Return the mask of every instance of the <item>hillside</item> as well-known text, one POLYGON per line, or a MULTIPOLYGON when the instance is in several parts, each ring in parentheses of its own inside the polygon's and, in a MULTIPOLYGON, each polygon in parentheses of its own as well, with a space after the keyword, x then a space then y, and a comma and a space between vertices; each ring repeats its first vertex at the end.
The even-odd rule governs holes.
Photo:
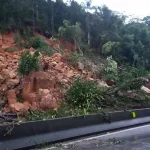
MULTIPOLYGON (((6 105, 6 111, 8 111, 20 113, 29 110, 27 109, 42 110, 53 109, 58 108, 58 106, 63 99, 62 91, 59 85, 61 84, 67 86, 66 88, 72 84, 73 78, 77 76, 81 76, 88 80, 94 80, 92 73, 83 69, 81 63, 76 66, 75 68, 68 64, 69 55, 71 55, 71 44, 66 43, 62 41, 60 41, 57 43, 47 39, 43 37, 47 43, 54 47, 54 49, 58 48, 62 43, 65 48, 64 54, 60 54, 56 50, 52 56, 41 55, 40 58, 41 67, 41 71, 32 73, 28 76, 22 79, 21 76, 19 76, 17 71, 18 67, 19 60, 22 54, 26 52, 29 49, 18 49, 13 39, 14 39, 15 33, 10 33, 8 34, 2 35, 3 41, 1 44, 0 56, 1 66, 0 65, 1 73, 1 110, 5 103, 6 105), (23 102, 18 102, 17 95, 22 95, 23 102), (47 66, 46 70, 43 70, 45 63, 47 66), (34 83, 35 78, 37 83, 34 83), (34 91, 33 89, 38 89, 34 91), (39 97, 41 97, 40 99, 39 101, 39 97), (13 50, 15 51, 8 51, 13 50), (7 102, 8 99, 8 104, 7 102)), ((33 56, 35 50, 31 47, 29 51, 33 56)), ((38 37, 42 37, 42 36, 38 34, 38 37)))
POLYGON ((138 21, 133 19, 125 24, 126 16, 116 12, 111 11, 107 6, 96 7, 91 7, 90 1, 81 6, 75 1, 70 1, 68 5, 61 0, 52 1, 38 0, 11 0, 9 1, 2 1, 0 8, 0 113, 12 113, 24 115, 30 120, 39 119, 38 117, 52 117, 51 112, 56 117, 93 113, 97 113, 105 111, 123 110, 135 108, 146 108, 150 106, 150 79, 149 75, 150 65, 150 30, 149 15, 138 21))
MULTIPOLYGON (((69 107, 68 110, 72 107, 66 100, 65 96, 68 90, 72 87, 74 83, 74 79, 79 77, 88 82, 95 81, 99 88, 105 88, 108 90, 108 94, 112 89, 112 93, 109 97, 105 91, 99 93, 100 98, 98 103, 96 107, 103 109, 108 109, 112 110, 111 105, 114 105, 114 110, 119 109, 125 109, 125 107, 133 108, 148 107, 149 105, 146 98, 139 97, 135 91, 125 91, 121 93, 122 89, 118 89, 117 91, 119 95, 115 98, 121 99, 122 95, 126 101, 119 102, 118 104, 113 102, 115 100, 109 100, 114 97, 113 91, 117 87, 115 81, 107 78, 103 77, 103 79, 95 72, 100 66, 95 65, 88 57, 82 56, 78 59, 72 57, 75 52, 74 46, 70 43, 66 42, 61 39, 54 40, 46 38, 39 34, 35 33, 34 39, 39 38, 43 39, 52 49, 53 47, 53 53, 51 53, 51 56, 47 55, 41 51, 39 56, 40 70, 36 72, 32 71, 29 75, 23 76, 19 75, 18 69, 21 57, 28 51, 33 56, 37 50, 32 47, 27 49, 22 47, 18 47, 18 44, 14 41, 16 33, 10 32, 12 33, 3 34, 1 35, 2 39, 0 53, 0 76, 0 93, 1 99, 0 104, 1 108, 1 112, 5 113, 9 113, 26 114, 30 110, 44 112, 42 111, 46 111, 58 110, 61 105, 67 102, 69 107), (136 99, 129 102, 127 107, 127 99, 136 99), (87 61, 89 65, 92 68, 87 68, 87 61), (63 51, 60 47, 64 47, 63 51), (143 102, 139 102, 140 98, 143 102), (145 101, 148 105, 144 105, 145 101), (139 100, 137 101, 137 97, 139 100)), ((99 110, 93 111, 93 107, 95 107, 91 105, 89 111, 94 112, 99 110)), ((81 86, 79 90, 83 91, 81 86)), ((65 107, 60 109, 66 109, 65 107)), ((72 94, 71 96, 76 96, 72 94)), ((26 41, 22 41, 23 43, 26 41)), ((82 113, 82 107, 81 110, 82 113)))

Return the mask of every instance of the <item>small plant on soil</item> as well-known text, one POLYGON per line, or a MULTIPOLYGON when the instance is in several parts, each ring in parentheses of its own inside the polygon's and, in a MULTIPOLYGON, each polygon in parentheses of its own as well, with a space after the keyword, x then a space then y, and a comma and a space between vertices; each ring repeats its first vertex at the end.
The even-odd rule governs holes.
POLYGON ((33 56, 29 53, 29 51, 25 52, 21 57, 19 62, 19 66, 18 70, 19 74, 24 76, 29 74, 30 72, 34 71, 38 71, 40 69, 39 58, 39 52, 36 51, 33 56))
POLYGON ((113 80, 118 80, 118 69, 117 71, 118 66, 116 61, 114 60, 113 59, 111 55, 110 58, 109 56, 106 60, 106 63, 103 70, 102 69, 102 73, 104 77, 105 78, 113 80))
POLYGON ((18 33, 17 33, 14 38, 14 42, 16 43, 18 47, 22 47, 23 46, 22 42, 22 38, 20 34, 18 33))
POLYGON ((82 108, 89 108, 90 105, 95 103, 95 101, 98 97, 99 93, 99 89, 96 83, 92 81, 88 81, 80 79, 76 79, 71 87, 67 92, 66 95, 66 99, 67 97, 68 102, 75 106, 82 108))
POLYGON ((81 55, 77 53, 72 53, 69 57, 69 61, 72 66, 73 64, 73 66, 77 64, 77 61, 78 63, 81 57, 81 55))
POLYGON ((48 47, 48 45, 44 39, 45 38, 40 37, 36 37, 32 39, 32 46, 34 49, 38 49, 44 47, 48 47))
POLYGON ((44 54, 51 56, 55 53, 54 52, 53 48, 52 48, 48 45, 44 39, 45 38, 40 37, 36 37, 29 40, 30 43, 26 45, 30 45, 30 47, 32 47, 38 51, 44 54))
POLYGON ((12 53, 10 52, 15 52, 17 50, 14 48, 7 48, 3 51, 9 52, 12 53))

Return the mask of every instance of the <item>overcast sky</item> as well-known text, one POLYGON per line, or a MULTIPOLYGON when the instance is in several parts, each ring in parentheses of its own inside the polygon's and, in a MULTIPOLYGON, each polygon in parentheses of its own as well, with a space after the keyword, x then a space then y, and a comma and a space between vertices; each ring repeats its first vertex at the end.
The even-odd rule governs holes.
MULTIPOLYGON (((135 15, 137 17, 142 17, 150 15, 150 0, 92 0, 92 4, 94 5, 98 5, 100 6, 104 4, 108 6, 111 10, 121 12, 119 13, 125 12, 125 14, 135 15)), ((75 0, 80 3, 86 0, 75 0)))

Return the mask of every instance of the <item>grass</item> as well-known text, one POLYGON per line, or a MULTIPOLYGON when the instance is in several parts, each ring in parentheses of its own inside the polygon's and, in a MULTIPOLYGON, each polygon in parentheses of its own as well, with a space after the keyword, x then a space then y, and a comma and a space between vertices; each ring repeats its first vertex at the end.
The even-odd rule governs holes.
POLYGON ((150 101, 148 100, 144 101, 146 100, 140 101, 142 100, 134 100, 123 97, 117 97, 113 96, 107 97, 106 96, 102 99, 98 101, 97 100, 97 104, 90 104, 90 107, 86 108, 82 108, 76 107, 71 104, 67 103, 61 104, 57 111, 53 110, 52 110, 45 112, 41 112, 33 110, 28 111, 28 112, 23 118, 24 121, 29 121, 44 120, 58 118, 68 117, 77 116, 85 116, 89 114, 100 114, 105 117, 106 120, 107 114, 109 112, 110 112, 127 110, 143 108, 146 108, 150 106, 150 101))
POLYGON ((29 121, 44 120, 57 118, 68 117, 73 116, 77 116, 81 115, 85 116, 92 113, 101 113, 105 111, 101 108, 98 108, 100 109, 94 107, 94 106, 91 107, 87 110, 79 108, 75 108, 75 107, 70 105, 66 103, 64 104, 63 104, 59 107, 57 111, 51 110, 52 111, 42 112, 32 110, 28 111, 28 112, 24 117, 24 121, 29 121))
POLYGON ((21 94, 18 94, 17 96, 17 100, 18 102, 23 103, 23 99, 21 94))

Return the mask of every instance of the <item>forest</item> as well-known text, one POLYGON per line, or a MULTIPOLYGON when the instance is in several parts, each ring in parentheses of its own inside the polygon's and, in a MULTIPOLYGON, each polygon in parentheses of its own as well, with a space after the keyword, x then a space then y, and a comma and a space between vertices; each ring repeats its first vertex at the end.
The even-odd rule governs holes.
MULTIPOLYGON (((91 1, 86 1, 80 6, 75 0, 70 0, 67 4, 60 0, 56 0, 55 2, 51 0, 1 0, 0 11, 0 32, 6 32, 18 30, 23 34, 31 34, 35 31, 41 32, 48 36, 53 36, 57 35, 61 26, 63 26, 63 21, 66 20, 68 21, 70 25, 74 25, 77 23, 79 23, 81 29, 77 35, 82 44, 80 45, 87 45, 92 48, 93 53, 106 56, 112 56, 114 60, 118 62, 118 64, 128 64, 137 67, 143 67, 148 70, 150 69, 150 17, 146 16, 142 19, 132 19, 126 23, 127 16, 112 11, 106 6, 91 6, 91 1)), ((72 40, 69 37, 68 40, 72 40)))

